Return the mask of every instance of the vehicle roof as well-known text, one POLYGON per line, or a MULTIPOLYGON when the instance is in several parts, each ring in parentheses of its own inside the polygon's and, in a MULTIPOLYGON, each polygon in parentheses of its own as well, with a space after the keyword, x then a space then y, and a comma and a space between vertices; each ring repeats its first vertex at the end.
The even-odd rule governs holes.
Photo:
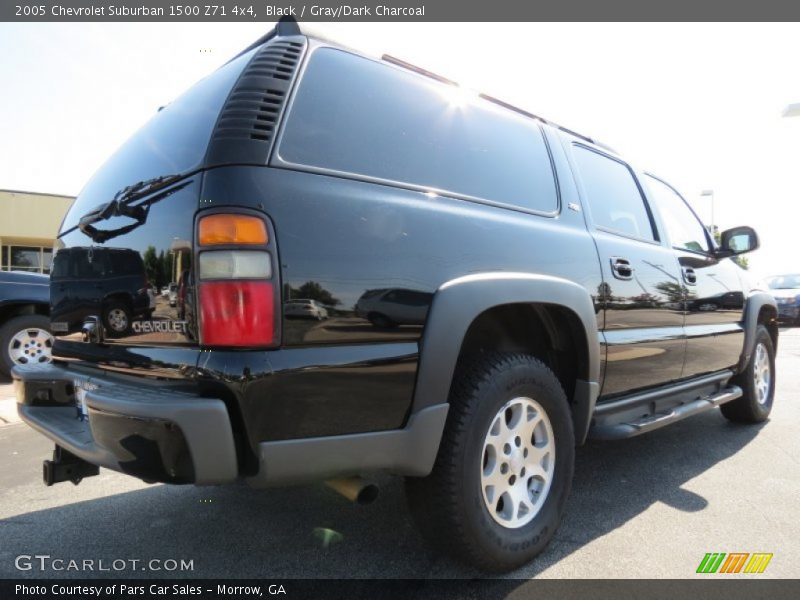
POLYGON ((20 271, 0 271, 0 283, 26 283, 44 285, 49 285, 49 275, 43 274, 20 271))

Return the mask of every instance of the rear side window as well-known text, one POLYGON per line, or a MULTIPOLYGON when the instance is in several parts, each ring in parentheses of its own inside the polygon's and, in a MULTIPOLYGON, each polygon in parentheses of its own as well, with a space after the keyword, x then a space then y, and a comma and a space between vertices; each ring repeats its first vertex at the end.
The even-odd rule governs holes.
POLYGON ((635 179, 628 166, 621 162, 584 147, 575 145, 575 156, 580 176, 591 210, 592 218, 598 227, 615 233, 646 240, 657 240, 649 212, 635 179))
POLYGON ((110 258, 111 270, 114 275, 131 275, 144 274, 144 267, 142 259, 140 255, 133 251, 128 251, 123 250, 119 251, 110 251, 110 258))
POLYGON ((549 213, 557 210, 557 192, 549 152, 537 122, 477 98, 468 98, 460 88, 439 83, 407 71, 338 50, 322 47, 312 55, 289 113, 278 152, 279 159, 290 164, 418 188, 427 188, 549 213))
POLYGON ((52 279, 90 279, 101 278, 107 275, 108 263, 105 251, 93 252, 90 258, 88 250, 80 248, 59 251, 54 258, 54 267, 51 275, 52 279))

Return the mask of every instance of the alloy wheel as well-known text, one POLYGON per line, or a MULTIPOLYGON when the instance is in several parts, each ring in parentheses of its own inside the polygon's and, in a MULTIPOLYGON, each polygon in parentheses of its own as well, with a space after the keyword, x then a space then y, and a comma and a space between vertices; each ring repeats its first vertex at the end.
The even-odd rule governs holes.
POLYGON ((107 319, 109 327, 114 331, 118 333, 126 330, 128 326, 128 317, 124 310, 120 308, 113 308, 108 312, 107 319))
POLYGON ((771 382, 771 369, 768 351, 763 343, 759 343, 756 347, 755 352, 755 357, 753 362, 754 380, 757 401, 760 405, 764 405, 768 400, 770 392, 771 382))
POLYGON ((540 510, 546 499, 554 476, 555 458, 555 443, 552 425, 546 412, 538 402, 529 397, 518 397, 507 402, 496 414, 484 440, 481 469, 481 488, 486 507, 493 519, 504 527, 515 529, 524 526, 532 520, 540 510))
POLYGON ((45 363, 51 361, 52 353, 53 337, 49 332, 39 328, 26 328, 16 333, 10 340, 8 350, 9 355, 12 361, 17 364, 28 364, 45 363))

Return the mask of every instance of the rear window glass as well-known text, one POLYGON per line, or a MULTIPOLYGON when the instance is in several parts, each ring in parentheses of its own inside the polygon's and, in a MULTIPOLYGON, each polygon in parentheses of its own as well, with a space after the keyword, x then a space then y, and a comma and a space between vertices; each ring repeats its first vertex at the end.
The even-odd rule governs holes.
POLYGON ((443 84, 404 70, 338 50, 322 47, 312 55, 291 108, 279 148, 279 158, 286 163, 420 188, 428 188, 548 213, 557 210, 557 194, 551 162, 542 132, 536 122, 473 96, 469 97, 460 88, 443 84))
POLYGON ((254 50, 228 63, 197 83, 182 95, 158 111, 101 166, 84 188, 66 216, 61 229, 62 233, 77 226, 81 216, 100 205, 111 200, 117 192, 126 186, 160 176, 171 175, 191 170, 200 166, 204 158, 212 131, 222 107, 233 85, 247 61, 252 57, 254 50))

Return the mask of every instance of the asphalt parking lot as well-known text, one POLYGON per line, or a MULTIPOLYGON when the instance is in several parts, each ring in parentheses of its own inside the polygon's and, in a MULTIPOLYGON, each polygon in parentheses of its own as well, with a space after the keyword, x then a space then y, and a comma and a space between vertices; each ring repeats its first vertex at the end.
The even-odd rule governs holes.
MULTIPOLYGON (((380 499, 368 506, 355 506, 321 485, 261 491, 241 486, 203 488, 148 485, 107 470, 75 487, 67 482, 47 489, 41 482, 41 461, 51 453, 51 443, 22 424, 0 422, 0 577, 140 576, 297 578, 374 577, 473 577, 480 575, 426 549, 410 521, 400 480, 383 477, 380 499), (16 570, 16 556, 42 554, 57 558, 95 561, 169 559, 193 561, 193 570, 184 572, 125 570, 116 573, 16 570)), ((534 562, 509 576, 517 578, 692 578, 706 552, 769 552, 775 555, 762 577, 800 577, 800 435, 800 329, 782 330, 778 358, 778 391, 771 419, 761 426, 730 425, 716 410, 641 437, 621 442, 590 443, 578 450, 575 480, 564 523, 547 551, 534 562)), ((0 381, 0 398, 11 393, 9 384, 0 381)), ((0 409, 0 419, 14 419, 0 409)))

